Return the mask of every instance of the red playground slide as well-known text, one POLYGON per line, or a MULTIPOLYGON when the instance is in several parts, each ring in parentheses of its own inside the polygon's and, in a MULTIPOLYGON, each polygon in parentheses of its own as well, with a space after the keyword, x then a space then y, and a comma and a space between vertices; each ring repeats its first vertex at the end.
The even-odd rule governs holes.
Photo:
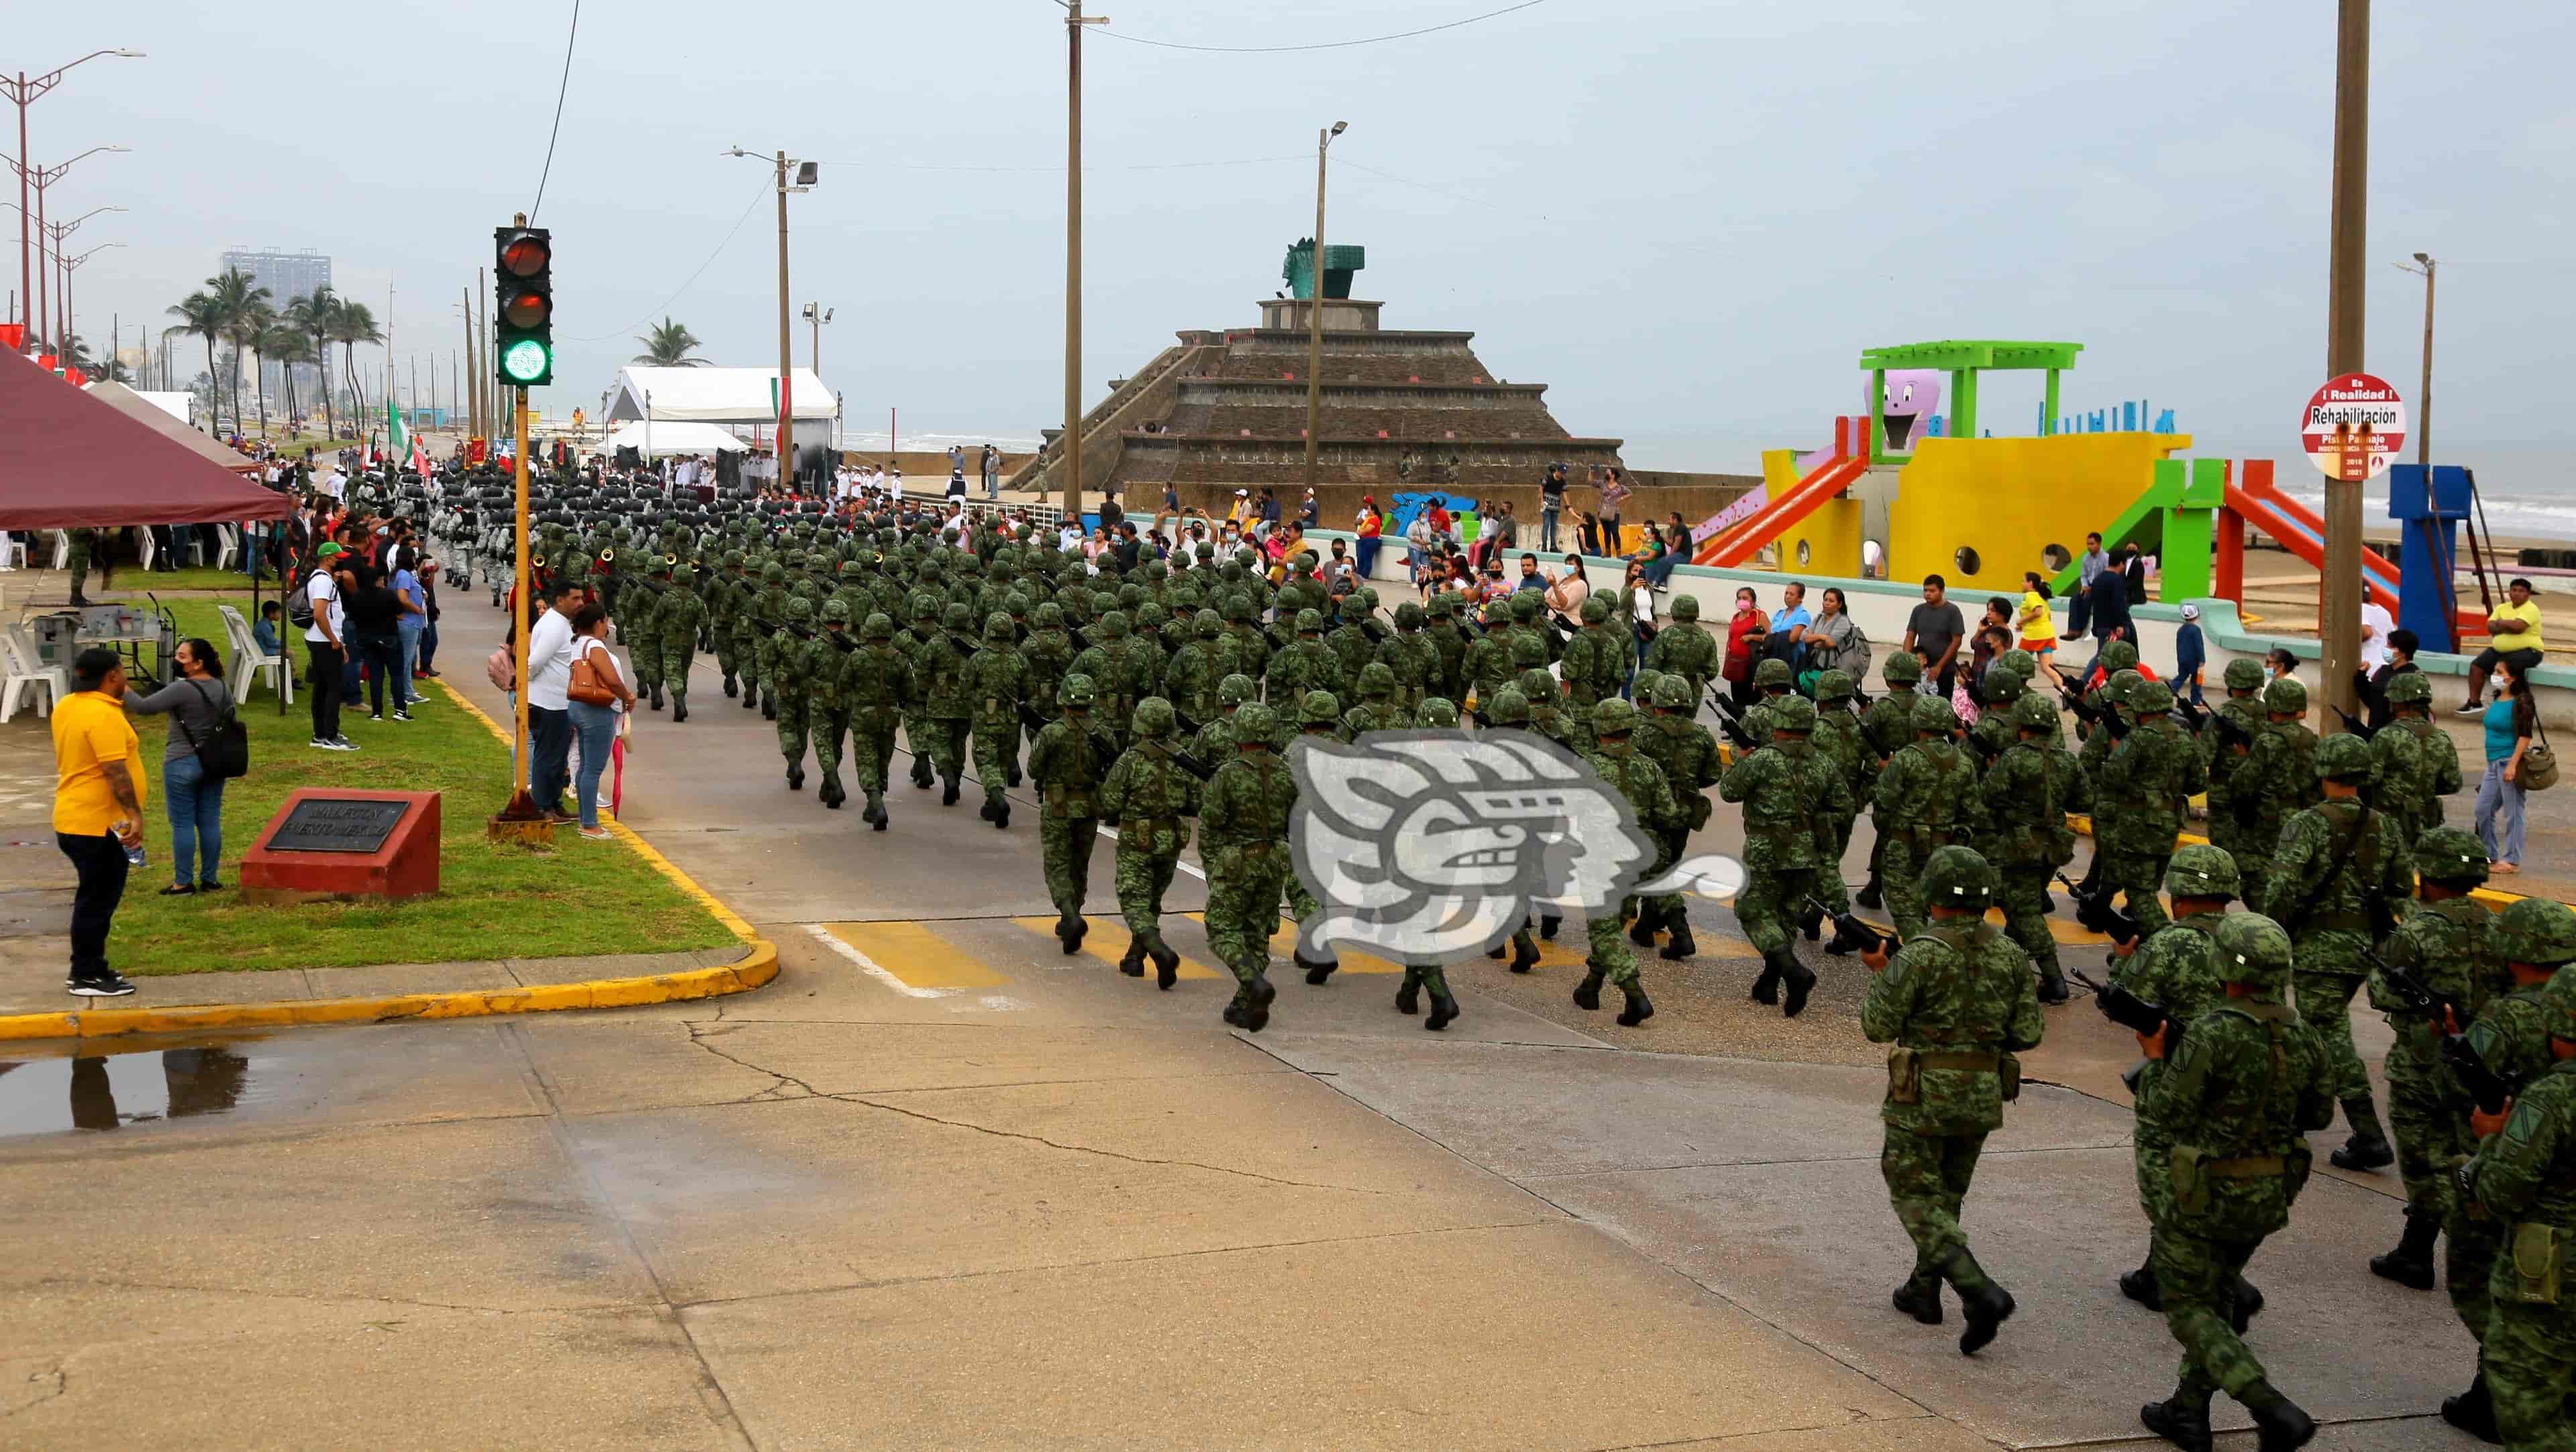
POLYGON ((1732 567, 1741 565, 1762 547, 1812 513, 1817 507, 1848 489, 1866 471, 1867 459, 1856 454, 1827 460, 1799 480, 1795 486, 1699 546, 1692 562, 1703 566, 1732 567))

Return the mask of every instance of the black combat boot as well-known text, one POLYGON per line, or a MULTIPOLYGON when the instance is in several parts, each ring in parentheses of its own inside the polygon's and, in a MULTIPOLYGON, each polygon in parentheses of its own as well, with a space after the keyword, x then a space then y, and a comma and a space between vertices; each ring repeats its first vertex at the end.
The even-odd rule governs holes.
POLYGON ((2151 1311, 2162 1312, 2163 1306, 2159 1282, 2151 1257, 2135 1270, 2122 1272, 2118 1277, 2118 1285, 2123 1295, 2151 1311))
POLYGON ((1654 1008, 1639 982, 1623 986, 1625 1005, 1623 1012, 1618 1015, 1616 1022, 1625 1027, 1637 1027, 1654 1014, 1654 1008))
POLYGON ((1944 1277, 1959 1296, 1966 1325, 1959 1342, 1961 1354, 1971 1355, 1993 1341, 2000 1327, 2017 1309, 2014 1298, 1985 1275, 1969 1252, 1964 1248, 1954 1251, 1943 1266, 1944 1277))
POLYGON ((1941 1290, 1942 1282, 1936 1269, 1918 1268, 1909 1279, 1899 1285, 1892 1294, 1891 1302, 1894 1307, 1926 1325, 1941 1325, 1944 1318, 1941 1290))
POLYGON ((729 699, 735 698, 737 694, 737 682, 735 676, 725 674, 722 678, 722 688, 724 696, 729 699))
POLYGON ((992 820, 997 798, 988 795, 979 809, 979 817, 988 822, 992 820))
POLYGON ((1263 974, 1256 974, 1246 986, 1247 1000, 1241 1025, 1247 1032, 1259 1032, 1269 1021, 1269 1006, 1276 996, 1276 990, 1263 974))
POLYGON ((2040 978, 2036 997, 2042 1004, 2062 1004, 2069 1001, 2070 993, 2053 945, 2034 961, 2040 978))
POLYGON ((997 830, 1007 830, 1010 823, 1010 805, 1007 798, 997 794, 991 798, 992 811, 990 819, 997 830))
POLYGON ((1870 873, 1862 889, 1854 895, 1854 902, 1860 907, 1872 909, 1883 908, 1882 880, 1877 855, 1873 853, 1870 873))
POLYGON ((1657 927, 1655 912, 1641 902, 1636 916, 1629 927, 1628 936, 1632 944, 1641 947, 1654 947, 1657 927))
POLYGON ((2357 1171, 2372 1171, 2394 1163, 2395 1155, 2384 1134, 2372 1099, 2366 1095, 2344 1101, 2342 1106, 2352 1133, 2343 1146, 2332 1153, 2329 1160, 2337 1167, 2357 1171))
POLYGON ((2143 1426, 2187 1452, 2211 1452, 2213 1445, 2209 1416, 2209 1401, 2206 1394, 2196 1394, 2179 1387, 2165 1401, 2142 1405, 2139 1415, 2143 1426))
POLYGON ((663 686, 657 682, 650 687, 650 706, 652 710, 659 711, 663 709, 665 703, 663 686))
POLYGON ((2236 1333, 2243 1336, 2254 1317, 2264 1309, 2265 1299, 2261 1291, 2239 1275, 2231 1282, 2231 1324, 2236 1333))
POLYGON ((1459 1016, 1459 1007, 1455 999, 1444 986, 1429 989, 1430 1007, 1423 1027, 1428 1031, 1443 1030, 1459 1016))
POLYGON ((683 724, 688 718, 688 709, 685 691, 674 691, 671 696, 673 712, 673 724, 683 724))
POLYGON ((1421 981, 1419 973, 1409 967, 1405 972, 1393 1003, 1398 1012, 1412 1016, 1419 1012, 1419 996, 1421 981))
POLYGON ((1155 966, 1158 990, 1169 991, 1176 981, 1180 959, 1178 954, 1167 945, 1157 932, 1150 935, 1146 953, 1155 966))
POLYGON ((1512 957, 1508 966, 1509 971, 1518 974, 1528 974, 1540 961, 1540 953, 1525 932, 1514 937, 1512 957))
POLYGON ((790 763, 786 770, 786 781, 789 791, 801 792, 804 785, 804 773, 801 763, 790 763))
POLYGON ((1222 1012, 1221 1017, 1227 1024, 1239 1027, 1243 1024, 1242 1012, 1245 1005, 1240 991, 1237 996, 1231 1000, 1222 1012))
POLYGON ((1539 922, 1541 939, 1552 941, 1556 939, 1562 920, 1560 916, 1541 914, 1539 922))
POLYGON ((1119 971, 1126 976, 1141 977, 1144 972, 1145 948, 1142 939, 1131 939, 1129 946, 1118 962, 1119 971))
POLYGON ((1486 956, 1490 959, 1497 961, 1503 960, 1506 955, 1505 945, 1499 944, 1488 950, 1486 956))
POLYGON ((913 755, 913 764, 910 774, 910 779, 917 789, 929 789, 933 784, 934 776, 929 757, 916 751, 913 755))
POLYGON ((2315 1436, 2318 1427, 2312 1417, 2266 1382, 2259 1382, 2240 1399, 2253 1421, 2258 1434, 2258 1452, 2288 1452, 2308 1444, 2315 1436))
POLYGON ((1812 905, 1803 909, 1799 921, 1800 929, 1809 942, 1817 942, 1821 936, 1823 913, 1812 905))
POLYGON ((1778 967, 1786 989, 1782 1006, 1784 1017, 1793 1018, 1799 1015, 1806 1006, 1817 975, 1797 960, 1788 948, 1779 949, 1782 961, 1778 967))
POLYGON ((1005 784, 1011 788, 1016 788, 1022 784, 1023 774, 1020 764, 1016 757, 1005 760, 1005 784))
POLYGON ((1338 959, 1324 960, 1310 959, 1301 948, 1293 951, 1292 958, 1295 966, 1304 970, 1308 985, 1322 985, 1339 967, 1338 959))
POLYGON ((2407 1211, 2400 1242, 2393 1250, 2370 1260, 2370 1269, 2374 1274, 2419 1291, 2431 1291, 2435 1285, 2435 1270, 2432 1252, 2440 1231, 2439 1223, 2429 1214, 2411 1208, 2407 1211))
POLYGON ((1696 955, 1696 942, 1687 918, 1687 908, 1675 908, 1669 915, 1670 938, 1659 954, 1665 959, 1675 961, 1685 960, 1696 955))
POLYGON ((941 778, 943 787, 941 805, 946 806, 955 806, 960 798, 960 780, 957 775, 951 774, 941 778))
POLYGON ((867 791, 867 805, 863 817, 877 832, 886 830, 890 822, 881 791, 873 788, 867 791))
POLYGON ((1064 954, 1069 956, 1078 952, 1082 941, 1087 932, 1087 920, 1078 913, 1071 911, 1062 911, 1055 929, 1064 954))
POLYGON ((1597 1010, 1600 1006, 1600 991, 1606 976, 1602 970, 1588 967, 1587 974, 1572 993, 1572 1000, 1578 1007, 1588 1010, 1597 1010))
POLYGON ((777 718, 776 711, 776 696, 772 693, 764 695, 761 705, 762 716, 765 721, 775 722, 777 718))
POLYGON ((756 682, 747 680, 742 684, 741 703, 745 710, 758 710, 760 693, 756 682))
POLYGON ((824 777, 819 790, 819 799, 827 809, 839 809, 847 798, 836 775, 827 773, 824 777))
POLYGON ((2440 1414, 2445 1422, 2489 1444, 2501 1445, 2503 1440, 2497 1425, 2487 1381, 2481 1368, 2465 1393, 2443 1399, 2440 1414))

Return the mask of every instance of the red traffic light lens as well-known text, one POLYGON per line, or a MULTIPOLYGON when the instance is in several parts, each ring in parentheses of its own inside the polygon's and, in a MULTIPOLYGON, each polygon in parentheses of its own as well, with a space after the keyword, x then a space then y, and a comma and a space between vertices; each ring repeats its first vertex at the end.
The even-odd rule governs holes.
POLYGON ((532 329, 542 326, 549 320, 551 309, 550 300, 544 292, 534 288, 520 288, 506 294, 502 307, 503 319, 508 326, 519 329, 532 329))
POLYGON ((507 243, 500 253, 503 270, 512 276, 520 278, 534 277, 545 271, 550 263, 550 246, 545 242, 531 236, 523 236, 507 243))

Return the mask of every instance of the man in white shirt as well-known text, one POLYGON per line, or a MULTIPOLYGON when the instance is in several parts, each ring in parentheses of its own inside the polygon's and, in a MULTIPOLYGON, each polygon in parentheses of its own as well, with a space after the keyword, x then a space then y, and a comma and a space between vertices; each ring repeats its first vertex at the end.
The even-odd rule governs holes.
POLYGON ((321 488, 325 494, 336 502, 344 500, 348 479, 343 467, 335 465, 332 472, 323 482, 321 488))
POLYGON ((1059 529, 1059 550, 1067 554, 1077 552, 1082 548, 1085 538, 1084 533, 1078 521, 1068 521, 1059 529))
POLYGON ((2395 628, 2395 622, 2386 608, 2372 600, 2366 594, 2361 609, 2361 641, 2362 670, 2366 677, 2387 663, 2389 654, 2388 636, 2395 628))
POLYGON ((581 585, 566 581, 530 632, 526 687, 530 726, 530 792, 537 805, 563 823, 578 819, 562 809, 562 798, 570 783, 569 756, 571 737, 568 692, 574 642, 571 615, 584 597, 581 585))
POLYGON ((358 749, 340 730, 340 712, 345 666, 343 627, 345 619, 336 568, 344 549, 336 543, 324 543, 319 549, 317 562, 304 587, 314 623, 303 631, 310 657, 313 734, 309 744, 316 749, 351 751, 358 749))
POLYGON ((900 467, 895 465, 888 465, 885 484, 891 502, 899 506, 904 499, 903 476, 900 467))

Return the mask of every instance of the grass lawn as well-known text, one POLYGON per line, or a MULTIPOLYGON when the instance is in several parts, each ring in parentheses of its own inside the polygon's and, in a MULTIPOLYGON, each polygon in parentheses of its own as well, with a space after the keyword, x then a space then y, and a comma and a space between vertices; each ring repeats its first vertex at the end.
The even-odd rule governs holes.
MULTIPOLYGON (((162 898, 172 862, 160 763, 169 717, 135 717, 150 781, 145 823, 149 866, 133 876, 108 948, 118 970, 137 976, 256 969, 672 951, 721 946, 737 940, 711 914, 622 842, 590 842, 565 828, 552 852, 493 846, 485 840, 485 819, 508 798, 509 750, 434 683, 426 683, 427 701, 409 724, 368 722, 363 711, 344 712, 344 730, 363 750, 343 754, 310 749, 311 717, 302 697, 280 717, 274 695, 262 687, 239 713, 251 736, 251 771, 226 787, 221 893, 162 898), (294 787, 441 791, 441 892, 398 904, 322 903, 270 909, 243 903, 236 884, 237 861, 294 787)), ((183 635, 224 642, 214 601, 173 601, 183 635)))

